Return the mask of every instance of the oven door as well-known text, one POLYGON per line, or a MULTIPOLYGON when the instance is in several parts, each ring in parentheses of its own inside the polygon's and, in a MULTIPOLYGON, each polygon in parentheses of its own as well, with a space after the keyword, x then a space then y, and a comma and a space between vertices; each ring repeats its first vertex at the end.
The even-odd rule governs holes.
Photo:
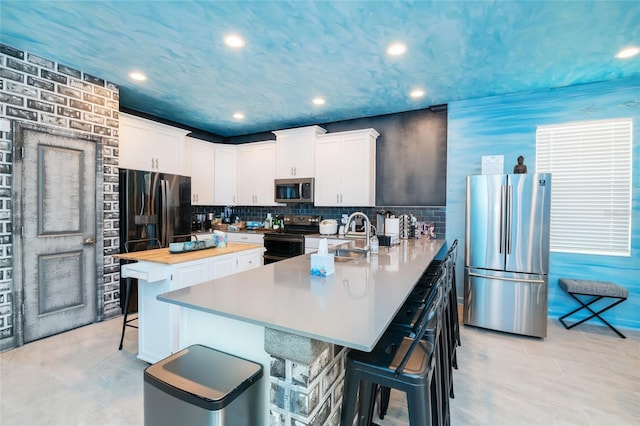
POLYGON ((263 258, 264 258, 264 263, 267 264, 304 254, 304 246, 305 244, 304 235, 280 233, 270 233, 264 235, 264 244, 265 250, 263 258))

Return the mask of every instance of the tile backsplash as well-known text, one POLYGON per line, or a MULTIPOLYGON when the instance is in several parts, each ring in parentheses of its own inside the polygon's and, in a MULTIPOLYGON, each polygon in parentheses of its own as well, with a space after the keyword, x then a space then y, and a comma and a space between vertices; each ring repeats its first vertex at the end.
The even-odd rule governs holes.
MULTIPOLYGON (((295 214, 298 215, 319 215, 324 219, 340 219, 343 214, 348 214, 358 211, 364 212, 375 225, 376 216, 376 212, 381 209, 390 211, 397 216, 404 214, 412 214, 416 217, 418 221, 434 222, 436 235, 437 238, 444 238, 445 234, 445 222, 446 208, 438 206, 434 207, 416 206, 384 207, 317 207, 310 204, 293 204, 285 206, 273 206, 269 207, 259 206, 240 206, 234 207, 235 215, 246 221, 263 221, 268 213, 275 215, 295 214)), ((225 206, 193 206, 193 214, 206 213, 214 213, 219 217, 225 206)))

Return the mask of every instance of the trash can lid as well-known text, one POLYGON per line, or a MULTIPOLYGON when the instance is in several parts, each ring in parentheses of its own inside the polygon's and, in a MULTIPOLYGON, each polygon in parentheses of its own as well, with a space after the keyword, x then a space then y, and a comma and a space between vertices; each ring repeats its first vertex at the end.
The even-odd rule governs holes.
POLYGON ((192 345, 144 369, 144 381, 165 392, 175 397, 210 411, 220 410, 227 406, 254 383, 262 377, 263 369, 260 364, 200 345, 192 345))

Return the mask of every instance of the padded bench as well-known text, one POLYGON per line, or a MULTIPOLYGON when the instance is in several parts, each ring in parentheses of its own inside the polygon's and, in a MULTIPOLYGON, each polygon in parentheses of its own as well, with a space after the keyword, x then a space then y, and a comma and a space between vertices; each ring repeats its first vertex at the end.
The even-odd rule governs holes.
POLYGON ((627 338, 608 322, 599 315, 626 300, 628 296, 628 290, 622 286, 609 282, 560 278, 559 281, 559 286, 578 302, 581 306, 558 319, 568 330, 592 318, 597 317, 618 335, 622 338, 627 338), (571 325, 567 325, 565 321, 566 318, 582 310, 586 309, 591 312, 591 315, 571 325), (589 306, 604 298, 616 299, 613 303, 596 312, 589 306), (586 303, 577 297, 579 295, 594 297, 586 303))

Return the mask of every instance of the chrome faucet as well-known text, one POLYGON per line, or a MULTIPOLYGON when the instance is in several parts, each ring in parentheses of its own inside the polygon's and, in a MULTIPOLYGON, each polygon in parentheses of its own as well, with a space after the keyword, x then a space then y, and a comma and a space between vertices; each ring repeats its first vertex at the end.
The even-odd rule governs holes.
POLYGON ((370 221, 368 217, 365 213, 361 212, 353 212, 348 218, 346 222, 345 227, 348 233, 349 226, 352 220, 356 217, 360 217, 364 218, 365 222, 365 244, 364 249, 368 255, 370 248, 370 237, 371 225, 370 221))

